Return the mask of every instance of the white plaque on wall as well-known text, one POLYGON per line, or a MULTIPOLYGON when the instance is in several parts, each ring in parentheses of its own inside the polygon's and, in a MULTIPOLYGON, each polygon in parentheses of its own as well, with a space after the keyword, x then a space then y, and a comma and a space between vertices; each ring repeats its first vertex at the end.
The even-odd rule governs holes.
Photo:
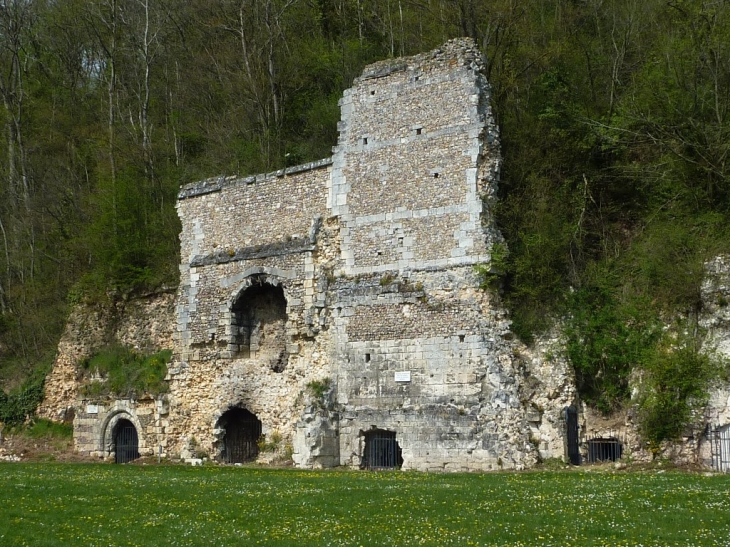
POLYGON ((398 382, 410 382, 411 380, 411 371, 397 371, 399 372, 395 372, 395 381, 398 382))
POLYGON ((86 413, 89 414, 98 414, 99 410, 98 405, 92 404, 90 404, 86 406, 86 413))

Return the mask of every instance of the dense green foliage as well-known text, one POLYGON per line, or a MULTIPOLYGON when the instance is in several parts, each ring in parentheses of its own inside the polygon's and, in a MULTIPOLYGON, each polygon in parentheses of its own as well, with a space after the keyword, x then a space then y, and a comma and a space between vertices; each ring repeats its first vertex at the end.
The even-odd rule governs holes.
POLYGON ((343 471, 303 471, 224 467, 0 464, 0 541, 6 546, 99 545, 177 545, 368 546, 372 545, 477 546, 683 546, 723 546, 730 535, 730 502, 727 495, 730 479, 727 475, 708 476, 674 473, 526 473, 460 474, 378 473, 343 471))
POLYGON ((51 367, 51 361, 47 359, 33 369, 21 384, 7 394, 0 389, 0 422, 12 426, 17 426, 22 424, 35 413, 36 409, 43 399, 45 379, 51 367))
POLYGON ((493 106, 501 129, 504 160, 500 196, 495 212, 510 253, 501 252, 499 267, 486 272, 492 287, 500 283, 518 335, 528 342, 558 317, 569 322, 569 355, 578 373, 582 394, 605 411, 624 402, 629 372, 666 354, 667 339, 657 334, 657 321, 681 314, 697 317, 703 261, 730 247, 730 162, 730 4, 697 0, 664 1, 472 0, 191 0, 12 0, 0 6, 0 127, 0 379, 16 387, 59 337, 68 304, 83 295, 114 295, 176 281, 179 225, 173 205, 179 184, 223 173, 251 173, 328 156, 337 136, 338 98, 365 64, 378 59, 428 50, 453 36, 471 35, 487 55, 493 106))
POLYGON ((146 356, 138 353, 128 347, 118 345, 104 348, 82 364, 86 377, 82 387, 82 392, 89 397, 96 397, 111 394, 123 397, 147 395, 156 395, 166 392, 168 388, 165 378, 167 373, 167 366, 172 355, 171 350, 163 350, 157 353, 146 356))
MULTIPOLYGON (((648 389, 643 391, 639 401, 640 423, 642 433, 652 449, 656 449, 662 440, 678 438, 686 428, 692 424, 693 412, 701 412, 707 401, 707 387, 720 380, 728 381, 728 363, 715 357, 698 347, 696 337, 685 333, 672 340, 664 339, 642 364, 642 371, 648 389)), ((702 433, 695 430, 694 435, 702 433)))
POLYGON ((578 390, 586 402, 607 413, 618 407, 629 398, 629 376, 634 366, 642 364, 646 356, 650 354, 661 334, 658 318, 646 311, 646 307, 617 301, 607 289, 581 288, 570 295, 569 305, 572 313, 566 320, 566 353, 575 370, 578 390))

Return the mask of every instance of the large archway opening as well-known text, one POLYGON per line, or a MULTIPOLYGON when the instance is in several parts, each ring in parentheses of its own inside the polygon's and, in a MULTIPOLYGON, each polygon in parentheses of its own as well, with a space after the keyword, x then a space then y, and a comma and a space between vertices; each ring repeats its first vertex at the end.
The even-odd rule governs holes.
POLYGON ((220 460, 226 463, 243 463, 253 461, 258 457, 259 451, 258 443, 262 433, 262 423, 254 414, 243 408, 235 407, 225 412, 218 421, 218 428, 225 430, 221 445, 220 460))
POLYGON ((114 427, 113 436, 113 448, 115 455, 115 463, 126 463, 134 460, 140 457, 139 450, 139 443, 138 434, 136 429, 132 422, 126 419, 119 419, 114 427))
POLYGON ((252 284, 243 291, 234 302, 231 309, 232 323, 232 343, 234 352, 238 355, 244 357, 256 356, 269 359, 271 369, 280 373, 286 365, 286 338, 287 304, 283 289, 280 285, 276 286, 266 282, 264 277, 257 277, 252 280, 252 284))
POLYGON ((361 467, 365 469, 374 470, 399 469, 403 464, 402 450, 396 439, 396 432, 375 428, 364 433, 364 447, 361 467))

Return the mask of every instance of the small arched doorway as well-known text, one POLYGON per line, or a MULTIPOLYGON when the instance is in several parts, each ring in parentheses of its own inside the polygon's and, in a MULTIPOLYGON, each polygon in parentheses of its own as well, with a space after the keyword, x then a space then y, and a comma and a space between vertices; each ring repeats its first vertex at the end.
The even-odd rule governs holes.
POLYGON ((254 414, 243 408, 235 407, 225 412, 221 417, 217 426, 224 431, 220 456, 222 461, 226 463, 241 463, 253 461, 258 457, 259 449, 258 443, 262 433, 262 423, 254 414))
POLYGON ((114 441, 115 463, 126 463, 134 460, 140 457, 139 450, 139 441, 137 431, 134 425, 128 419, 120 419, 115 425, 113 437, 114 441))
POLYGON ((374 470, 399 469, 403 464, 402 450, 396 439, 396 432, 379 429, 375 428, 364 433, 364 438, 365 442, 361 467, 365 469, 374 470))

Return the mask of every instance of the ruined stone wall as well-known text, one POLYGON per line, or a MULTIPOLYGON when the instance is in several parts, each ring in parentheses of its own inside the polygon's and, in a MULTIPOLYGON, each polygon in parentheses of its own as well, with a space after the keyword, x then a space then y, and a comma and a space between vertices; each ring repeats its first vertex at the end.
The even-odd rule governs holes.
POLYGON ((54 420, 65 420, 69 410, 76 407, 78 400, 78 376, 81 362, 90 357, 98 350, 113 343, 129 346, 144 354, 173 348, 174 314, 174 292, 162 292, 143 297, 92 304, 80 303, 72 309, 58 347, 52 370, 46 380, 44 399, 38 410, 38 416, 54 420))
POLYGON ((489 108, 489 87, 482 74, 482 58, 476 47, 468 41, 452 41, 436 51, 410 58, 386 61, 369 66, 344 94, 341 104, 340 136, 333 160, 331 207, 342 223, 342 255, 346 275, 366 274, 386 271, 454 266, 488 261, 490 244, 497 234, 483 231, 483 224, 491 222, 481 197, 493 191, 497 182, 500 160, 497 129, 489 108))
POLYGON ((149 354, 173 347, 174 313, 174 293, 170 291, 124 300, 116 300, 94 305, 82 303, 73 308, 60 341, 52 370, 46 380, 44 399, 37 412, 40 417, 58 421, 74 421, 74 449, 81 454, 109 458, 110 439, 115 421, 123 417, 136 420, 142 454, 156 453, 160 444, 164 445, 164 419, 160 410, 164 398, 156 400, 116 402, 112 399, 92 400, 80 393, 80 364, 99 350, 113 343, 131 347, 141 353, 149 354))
POLYGON ((423 470, 488 470, 526 467, 535 463, 537 455, 529 440, 529 429, 519 391, 524 375, 516 358, 508 320, 498 305, 485 293, 477 289, 478 281, 470 266, 437 272, 411 272, 407 280, 397 278, 381 284, 384 278, 377 276, 356 283, 338 283, 336 287, 337 315, 334 321, 337 344, 337 402, 340 409, 340 449, 342 465, 359 466, 362 462, 364 435, 373 428, 393 431, 403 452, 404 468, 423 470))
POLYGON ((225 411, 235 407, 245 408, 262 420, 264 436, 282 435, 282 445, 291 444, 295 423, 301 413, 306 384, 313 379, 328 376, 326 318, 322 312, 327 279, 323 267, 331 262, 334 255, 331 239, 337 237, 337 230, 327 223, 327 201, 330 176, 328 160, 290 170, 242 179, 217 179, 182 188, 178 211, 183 224, 181 278, 178 301, 176 353, 171 371, 171 424, 168 434, 177 452, 193 440, 212 456, 219 454, 222 435, 218 422, 225 411), (285 301, 285 319, 279 321, 282 326, 263 325, 260 332, 251 334, 250 346, 242 347, 235 315, 236 301, 252 286, 280 287, 285 301))
POLYGON ((228 408, 243 407, 261 419, 264 436, 276 431, 292 447, 294 461, 300 466, 361 465, 366 432, 376 428, 396 433, 405 468, 451 470, 522 468, 537 460, 521 389, 526 373, 516 351, 503 308, 480 289, 473 265, 489 261, 492 244, 501 240, 487 206, 496 189, 500 162, 498 133, 489 106, 489 87, 482 73, 482 58, 472 41, 456 40, 429 54, 371 65, 343 96, 339 141, 331 160, 247 179, 219 178, 183 187, 177 208, 183 224, 181 282, 178 298, 176 355, 171 374, 169 446, 173 453, 194 440, 214 454, 219 453, 225 432, 218 424, 228 408), (268 337, 266 349, 259 345, 259 325, 252 329, 240 317, 257 312, 238 303, 251 290, 281 291, 287 307, 284 329, 268 337), (332 387, 324 401, 313 401, 308 386, 312 381, 328 379, 332 387))
MULTIPOLYGON (((730 256, 722 255, 716 257, 705 264, 705 278, 701 288, 702 304, 702 312, 699 323, 706 333, 705 348, 726 360, 730 360, 730 256)), ((706 430, 696 439, 697 445, 696 449, 699 461, 706 465, 711 466, 713 462, 711 430, 721 430, 726 437, 730 439, 730 384, 713 386, 703 417, 706 430)), ((724 462, 724 471, 730 471, 730 448, 726 442, 720 455, 724 462)))

